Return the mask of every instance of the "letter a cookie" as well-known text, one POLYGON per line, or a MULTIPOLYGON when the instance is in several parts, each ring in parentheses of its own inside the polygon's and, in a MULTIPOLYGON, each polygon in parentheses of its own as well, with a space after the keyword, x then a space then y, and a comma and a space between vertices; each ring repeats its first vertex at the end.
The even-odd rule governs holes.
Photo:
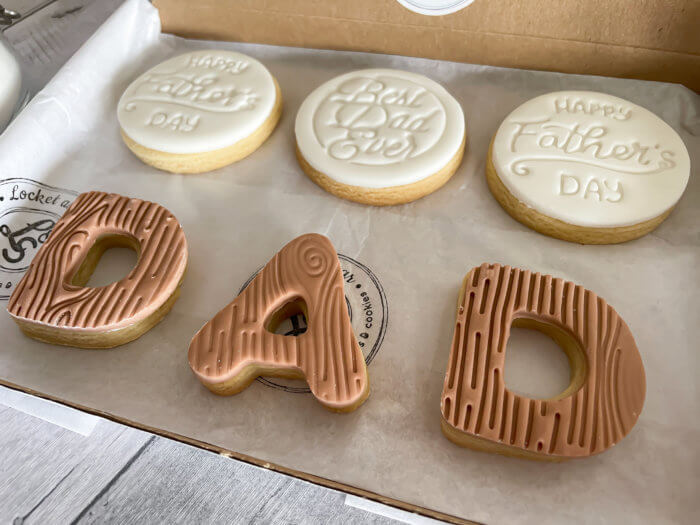
POLYGON ((306 379, 313 394, 325 407, 335 411, 353 411, 369 396, 369 381, 364 358, 353 332, 345 301, 343 276, 336 251, 327 237, 316 234, 306 234, 291 241, 269 262, 244 291, 202 328, 192 339, 189 349, 189 362, 193 371, 206 387, 216 394, 231 395, 242 391, 259 375, 306 379), (278 322, 300 309, 304 312, 308 325, 307 332, 295 337, 275 334, 274 329, 278 322))
POLYGON ((449 439, 459 445, 485 451, 526 458, 555 461, 594 455, 614 446, 632 429, 642 409, 646 388, 643 364, 630 330, 614 309, 594 293, 571 282, 506 266, 485 264, 470 271, 464 280, 460 296, 455 330, 442 397, 442 431, 449 439), (551 336, 568 355, 571 369, 570 386, 557 397, 543 400, 526 398, 508 390, 503 380, 507 344, 511 325, 537 329, 551 336))

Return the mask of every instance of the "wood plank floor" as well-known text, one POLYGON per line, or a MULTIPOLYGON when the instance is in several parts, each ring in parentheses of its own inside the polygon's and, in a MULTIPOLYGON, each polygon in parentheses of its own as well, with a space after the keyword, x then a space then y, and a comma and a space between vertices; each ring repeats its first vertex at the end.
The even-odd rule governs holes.
MULTIPOLYGON (((345 504, 345 494, 99 418, 92 432, 86 436, 4 405, 9 394, 14 398, 21 395, 0 386, 0 522, 13 524, 84 523, 356 523, 388 524, 399 522, 345 504)), ((52 404, 33 397, 33 404, 52 404)), ((408 514, 406 521, 421 520, 408 514)))

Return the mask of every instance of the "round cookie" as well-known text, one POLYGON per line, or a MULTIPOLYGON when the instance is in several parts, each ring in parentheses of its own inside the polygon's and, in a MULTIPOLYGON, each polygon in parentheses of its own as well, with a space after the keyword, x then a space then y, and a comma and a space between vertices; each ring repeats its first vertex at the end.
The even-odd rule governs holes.
POLYGON ((277 81, 261 63, 250 57, 237 52, 220 50, 203 50, 189 53, 170 59, 154 67, 139 77, 126 90, 118 103, 118 118, 123 139, 131 151, 144 162, 159 169, 176 173, 200 173, 213 170, 242 159, 258 148, 273 131, 281 116, 282 100, 277 81))
POLYGON ((366 69, 341 75, 320 86, 309 95, 298 111, 295 126, 298 160, 305 173, 320 186, 334 195, 353 201, 373 205, 390 205, 410 202, 435 191, 447 182, 460 165, 466 141, 464 115, 461 106, 441 85, 424 76, 399 70, 381 69, 366 69))
POLYGON ((487 182, 493 195, 512 217, 538 232, 564 240, 586 244, 605 244, 625 242, 642 236, 656 228, 669 214, 684 192, 689 179, 690 163, 688 152, 682 140, 670 126, 648 110, 617 97, 595 92, 564 91, 542 95, 523 104, 506 117, 493 138, 486 165, 487 182))

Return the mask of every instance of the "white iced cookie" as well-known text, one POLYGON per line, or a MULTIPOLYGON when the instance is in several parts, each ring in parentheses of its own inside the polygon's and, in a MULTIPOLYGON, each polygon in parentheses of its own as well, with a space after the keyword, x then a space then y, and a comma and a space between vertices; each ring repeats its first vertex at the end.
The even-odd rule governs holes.
POLYGON ((587 244, 605 244, 622 242, 640 237, 656 228, 669 214, 684 192, 689 179, 690 163, 688 152, 679 135, 667 124, 648 110, 620 98, 596 92, 563 91, 540 96, 521 105, 504 120, 493 139, 486 168, 487 180, 492 193, 512 217, 533 229, 556 238, 587 244))
POLYGON ((461 106, 441 85, 424 76, 399 70, 369 69, 344 74, 325 83, 312 92, 302 104, 296 118, 295 128, 298 160, 305 173, 322 188, 340 197, 365 204, 388 205, 410 202, 435 191, 448 181, 460 164, 465 147, 465 122, 461 106))
POLYGON ((261 63, 250 57, 233 51, 205 50, 185 54, 168 60, 154 67, 139 77, 126 90, 118 103, 118 117, 123 139, 132 152, 147 164, 163 170, 179 173, 199 173, 216 169, 242 159, 260 146, 273 131, 281 115, 282 99, 277 81, 261 63))
POLYGON ((0 133, 2 132, 12 116, 20 99, 22 82, 21 75, 21 71, 18 62, 0 40, 0 133))

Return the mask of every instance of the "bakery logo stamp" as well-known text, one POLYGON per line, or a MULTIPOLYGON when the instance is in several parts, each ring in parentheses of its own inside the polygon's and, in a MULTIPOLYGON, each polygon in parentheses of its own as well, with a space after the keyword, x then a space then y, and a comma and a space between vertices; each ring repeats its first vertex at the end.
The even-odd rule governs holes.
POLYGON ((29 266, 34 256, 46 240, 55 224, 77 196, 77 192, 51 186, 25 178, 0 179, 0 301, 8 300, 19 281, 29 266))
POLYGON ((375 78, 363 77, 352 78, 343 82, 320 103, 313 117, 314 132, 319 143, 332 158, 354 164, 372 166, 395 164, 413 158, 431 149, 444 134, 447 117, 445 108, 437 96, 422 86, 404 78, 383 75, 375 78))
MULTIPOLYGON (((345 255, 338 254, 345 284, 345 296, 347 308, 356 338, 365 358, 365 362, 369 366, 376 356, 383 342, 388 324, 388 305, 386 295, 380 282, 371 270, 361 263, 345 255)), ((268 386, 293 393, 311 393, 307 386, 298 386, 304 382, 275 377, 257 377, 258 381, 268 386)), ((298 314, 284 320, 278 328, 277 333, 289 336, 296 336, 304 333, 307 327, 306 320, 303 314, 298 314)), ((258 271, 248 279, 240 289, 239 294, 245 289, 259 272, 258 271)))

